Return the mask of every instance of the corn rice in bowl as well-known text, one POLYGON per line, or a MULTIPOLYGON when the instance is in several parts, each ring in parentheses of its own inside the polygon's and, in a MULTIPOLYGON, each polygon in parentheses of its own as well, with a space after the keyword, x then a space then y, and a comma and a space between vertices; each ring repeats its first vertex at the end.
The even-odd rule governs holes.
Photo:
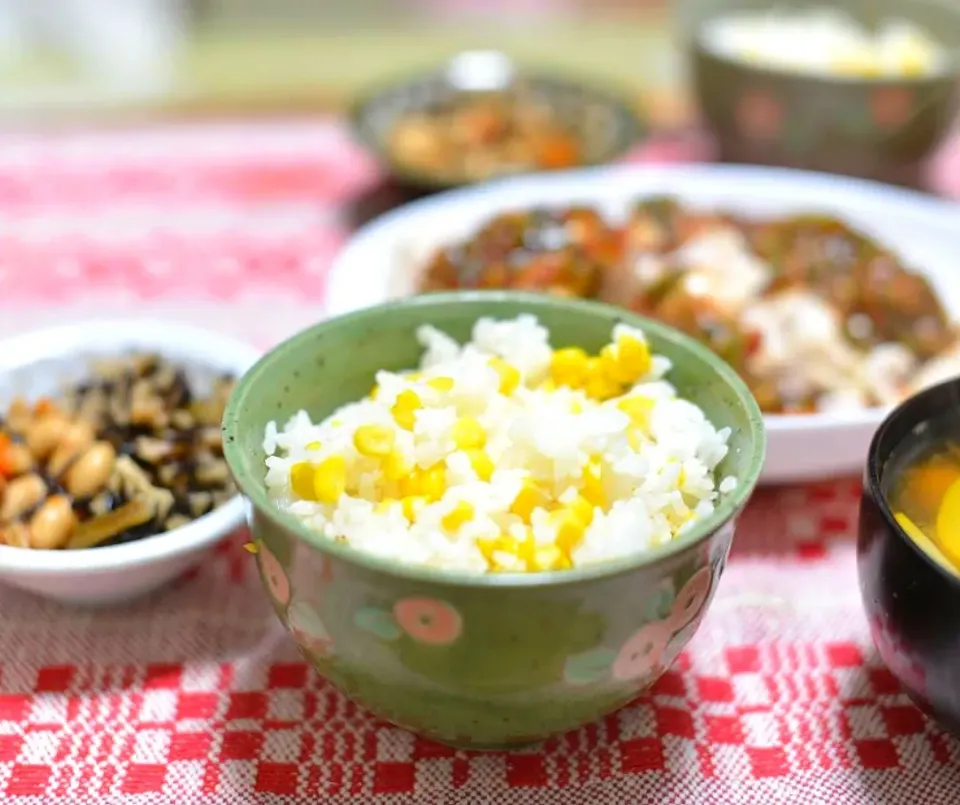
POLYGON ((272 420, 265 430, 266 484, 276 504, 325 537, 394 561, 480 572, 514 572, 564 570, 660 547, 714 511, 717 497, 736 489, 736 477, 714 478, 715 469, 726 453, 730 428, 715 429, 697 406, 679 396, 668 380, 670 359, 652 354, 642 330, 622 323, 613 327, 610 341, 595 356, 576 346, 551 349, 547 329, 530 313, 509 320, 479 319, 465 345, 427 323, 416 329, 424 352, 417 370, 378 372, 372 393, 314 424, 307 411, 301 410, 281 428, 272 420))
POLYGON ((668 668, 696 631, 717 588, 739 515, 756 484, 765 453, 762 417, 750 393, 731 368, 698 343, 660 324, 598 303, 508 292, 427 294, 321 322, 271 351, 240 380, 224 416, 224 452, 238 487, 248 500, 252 552, 268 601, 305 657, 326 679, 381 718, 435 740, 473 749, 501 748, 531 743, 590 722, 631 700, 668 668))

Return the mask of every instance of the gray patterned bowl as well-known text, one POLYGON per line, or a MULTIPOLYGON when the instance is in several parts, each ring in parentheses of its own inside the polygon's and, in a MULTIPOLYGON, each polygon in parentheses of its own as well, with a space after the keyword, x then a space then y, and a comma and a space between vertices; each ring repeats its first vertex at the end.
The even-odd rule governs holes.
POLYGON ((662 325, 596 303, 517 294, 484 292, 421 296, 324 321, 275 348, 241 379, 223 419, 225 454, 242 493, 247 496, 261 579, 277 614, 305 656, 325 678, 378 716, 432 739, 470 748, 498 748, 534 742, 578 727, 626 704, 657 679, 693 636, 716 589, 732 539, 735 520, 755 486, 763 460, 765 442, 760 411, 749 392, 732 370, 704 347, 662 325), (563 572, 481 575, 394 564, 311 533, 269 501, 264 482, 263 430, 270 420, 285 420, 301 408, 317 418, 367 394, 379 369, 414 367, 421 352, 413 331, 427 321, 464 340, 480 316, 511 317, 531 311, 551 331, 553 343, 596 349, 607 341, 614 323, 623 320, 643 328, 655 350, 675 362, 670 377, 681 393, 701 406, 716 425, 732 427, 731 447, 718 472, 739 478, 737 489, 722 498, 712 516, 668 546, 651 553, 563 572))
POLYGON ((942 0, 842 0, 833 4, 808 0, 689 0, 681 5, 680 27, 689 57, 695 95, 707 124, 716 138, 723 161, 790 167, 850 175, 908 186, 920 185, 925 161, 940 143, 953 120, 960 61, 955 58, 950 69, 941 74, 915 78, 865 79, 804 75, 773 69, 714 54, 704 46, 701 33, 710 20, 737 11, 786 11, 809 8, 828 8, 843 11, 869 29, 886 19, 906 19, 930 31, 949 51, 960 52, 960 5, 942 0))
MULTIPOLYGON (((443 67, 415 75, 374 91, 355 105, 351 116, 355 137, 372 152, 391 173, 397 184, 410 191, 429 192, 475 183, 478 179, 454 172, 429 172, 411 167, 396 158, 388 144, 389 135, 396 122, 407 112, 423 110, 470 93, 499 92, 516 93, 545 105, 566 125, 582 145, 585 156, 579 166, 598 165, 616 160, 638 142, 644 130, 636 114, 626 102, 605 90, 565 78, 518 70, 504 55, 494 52, 465 52, 443 67)), ((500 178, 524 171, 518 167, 487 178, 500 178)))

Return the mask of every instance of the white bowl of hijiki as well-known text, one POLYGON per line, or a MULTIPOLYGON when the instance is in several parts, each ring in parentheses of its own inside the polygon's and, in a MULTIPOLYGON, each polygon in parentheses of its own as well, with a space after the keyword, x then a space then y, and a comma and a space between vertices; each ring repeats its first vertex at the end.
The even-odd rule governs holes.
POLYGON ((220 424, 223 410, 236 379, 258 358, 258 351, 245 343, 190 326, 158 321, 110 320, 74 324, 27 333, 0 341, 0 582, 69 603, 109 603, 142 595, 183 574, 203 557, 205 551, 243 525, 243 509, 223 457, 220 424))

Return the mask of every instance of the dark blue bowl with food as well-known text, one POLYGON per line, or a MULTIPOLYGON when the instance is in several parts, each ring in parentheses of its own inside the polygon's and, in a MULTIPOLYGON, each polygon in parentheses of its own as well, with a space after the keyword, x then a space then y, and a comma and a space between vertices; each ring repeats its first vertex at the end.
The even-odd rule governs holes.
POLYGON ((858 569, 862 597, 876 649, 885 663, 918 705, 954 734, 960 737, 960 377, 921 392, 896 408, 881 425, 871 443, 864 480, 859 526, 858 569))

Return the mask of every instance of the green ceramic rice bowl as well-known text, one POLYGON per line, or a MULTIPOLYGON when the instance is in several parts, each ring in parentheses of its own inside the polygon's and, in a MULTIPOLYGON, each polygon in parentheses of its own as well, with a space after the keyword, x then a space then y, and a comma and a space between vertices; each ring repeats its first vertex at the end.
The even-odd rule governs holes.
POLYGON ((526 745, 578 727, 626 704, 657 679, 693 636, 716 589, 733 536, 734 522, 755 487, 763 460, 765 443, 761 414, 748 390, 730 368, 702 346, 667 327, 601 304, 518 294, 483 292, 419 296, 322 322, 273 349, 242 378, 228 406, 223 424, 225 455, 241 491, 247 497, 261 578, 275 610, 309 662, 335 686, 377 715, 411 731, 452 745, 478 749, 526 745), (417 326, 427 322, 466 342, 477 318, 507 319, 531 312, 550 330, 553 347, 575 345, 594 351, 609 341, 612 326, 621 321, 644 330, 653 352, 667 356, 675 364, 667 378, 718 427, 731 427, 730 451, 717 469, 717 477, 736 476, 737 488, 721 498, 714 513, 667 546, 644 554, 564 571, 517 574, 479 574, 392 563, 313 533, 270 501, 265 484, 264 431, 269 421, 283 422, 303 408, 317 421, 369 393, 377 370, 415 368, 423 351, 414 335, 417 326))

